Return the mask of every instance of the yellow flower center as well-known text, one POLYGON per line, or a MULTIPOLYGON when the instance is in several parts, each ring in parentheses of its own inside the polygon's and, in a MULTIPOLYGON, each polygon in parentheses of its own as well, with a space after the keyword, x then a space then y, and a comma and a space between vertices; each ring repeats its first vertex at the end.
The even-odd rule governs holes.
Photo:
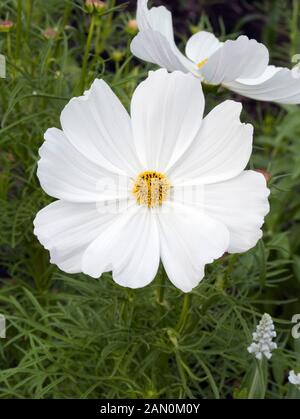
POLYGON ((171 185, 166 175, 162 173, 154 171, 146 171, 139 174, 134 183, 133 187, 132 192, 138 204, 146 206, 149 208, 152 208, 163 205, 161 204, 168 199, 171 185))
POLYGON ((203 60, 197 64, 197 67, 200 69, 207 63, 208 59, 209 58, 207 58, 203 60))

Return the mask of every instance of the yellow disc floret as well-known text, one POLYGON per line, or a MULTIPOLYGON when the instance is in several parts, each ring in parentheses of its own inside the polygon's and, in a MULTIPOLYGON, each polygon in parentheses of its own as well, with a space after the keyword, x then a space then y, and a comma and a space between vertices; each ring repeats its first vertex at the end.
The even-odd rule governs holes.
POLYGON ((197 66, 200 70, 208 61, 208 58, 207 58, 203 60, 197 64, 197 66))
POLYGON ((162 203, 168 199, 171 185, 166 175, 162 173, 154 171, 146 171, 139 174, 134 183, 133 187, 132 192, 135 197, 138 204, 146 206, 149 208, 157 207, 162 205, 162 203))

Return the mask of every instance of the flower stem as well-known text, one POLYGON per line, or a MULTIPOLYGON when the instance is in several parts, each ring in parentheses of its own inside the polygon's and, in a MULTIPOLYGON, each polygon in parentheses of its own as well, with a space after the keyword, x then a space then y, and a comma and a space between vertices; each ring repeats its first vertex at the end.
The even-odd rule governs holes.
POLYGON ((266 387, 263 370, 263 360, 256 362, 256 366, 255 371, 251 385, 248 395, 248 399, 264 399, 265 395, 266 387))
POLYGON ((181 333, 184 329, 186 325, 190 310, 191 296, 190 292, 184 295, 184 296, 181 313, 177 324, 175 330, 179 333, 181 333))
POLYGON ((81 95, 84 92, 86 80, 87 66, 90 51, 91 47, 94 30, 95 25, 96 21, 96 16, 97 15, 93 14, 90 21, 89 29, 85 48, 83 60, 82 64, 82 68, 80 84, 80 91, 81 95))
POLYGON ((11 34, 9 33, 7 33, 7 53, 8 57, 12 58, 11 57, 12 53, 11 46, 11 34))
POLYGON ((33 9, 33 6, 34 0, 26 0, 25 9, 26 7, 26 39, 30 38, 29 37, 31 25, 31 21, 33 9))
POLYGON ((160 269, 158 285, 157 292, 157 302, 161 305, 165 304, 164 303, 165 286, 166 278, 166 273, 164 268, 162 264, 160 268, 160 269))
POLYGON ((62 23, 62 31, 64 28, 67 24, 69 20, 71 12, 72 12, 73 5, 72 2, 68 2, 70 3, 66 3, 65 7, 64 12, 62 23))
POLYGON ((19 58, 21 45, 22 27, 22 0, 18 0, 17 5, 17 19, 16 38, 16 55, 17 59, 19 58))

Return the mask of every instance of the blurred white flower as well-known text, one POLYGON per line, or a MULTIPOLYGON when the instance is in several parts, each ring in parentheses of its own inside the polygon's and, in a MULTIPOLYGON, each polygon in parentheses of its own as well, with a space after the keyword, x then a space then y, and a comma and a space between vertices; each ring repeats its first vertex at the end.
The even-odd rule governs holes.
POLYGON ((295 70, 269 65, 269 52, 264 45, 246 36, 240 36, 235 40, 228 40, 222 43, 211 33, 204 31, 198 32, 189 39, 186 46, 186 55, 182 54, 175 44, 171 14, 164 6, 154 7, 149 10, 147 6, 148 0, 138 0, 137 19, 140 33, 133 39, 131 46, 132 53, 141 59, 158 65, 170 71, 179 70, 186 72, 190 72, 207 84, 221 85, 244 96, 259 100, 276 102, 286 104, 300 104, 300 82, 299 77, 295 77, 295 70))
POLYGON ((296 374, 292 369, 289 373, 289 375, 288 379, 291 384, 296 385, 300 390, 300 373, 296 374))
POLYGON ((255 355, 258 360, 261 360, 264 356, 269 360, 272 356, 272 351, 277 348, 277 344, 272 341, 276 336, 275 328, 271 316, 268 314, 264 314, 261 320, 257 326, 256 331, 252 334, 253 338, 252 344, 248 348, 248 352, 255 355))
POLYGON ((240 121, 241 104, 227 100, 214 108, 203 120, 204 98, 199 82, 192 75, 179 72, 169 73, 164 69, 149 74, 148 78, 137 87, 131 102, 131 118, 104 80, 96 80, 84 96, 72 99, 62 112, 61 119, 62 130, 52 128, 45 133, 45 142, 41 148, 38 166, 38 176, 43 189, 58 200, 40 211, 35 220, 35 233, 41 242, 50 252, 52 262, 68 273, 83 272, 93 277, 100 277, 103 272, 112 271, 114 280, 121 285, 133 288, 143 287, 151 282, 155 276, 161 259, 169 278, 175 286, 187 293, 203 279, 205 265, 227 252, 233 253, 246 251, 254 246, 262 236, 261 227, 269 208, 266 180, 262 174, 245 169, 252 151, 253 127, 240 121))

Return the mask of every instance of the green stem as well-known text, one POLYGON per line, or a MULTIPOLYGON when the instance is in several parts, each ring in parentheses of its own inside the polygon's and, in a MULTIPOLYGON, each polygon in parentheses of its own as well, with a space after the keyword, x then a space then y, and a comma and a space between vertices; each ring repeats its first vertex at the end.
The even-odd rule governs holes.
POLYGON ((31 20, 32 16, 33 6, 34 0, 27 0, 26 3, 26 39, 30 38, 29 37, 31 25, 31 20))
POLYGON ((175 330, 179 333, 181 333, 184 329, 186 325, 190 310, 191 296, 190 292, 184 295, 184 296, 181 313, 177 324, 175 330))
POLYGON ((248 399, 264 399, 265 395, 265 383, 263 371, 263 360, 257 362, 255 371, 251 385, 248 395, 248 399))
POLYGON ((22 0, 18 0, 17 5, 17 19, 16 38, 16 55, 17 59, 19 58, 21 46, 22 28, 22 0))
POLYGON ((291 22, 291 31, 290 35, 291 41, 291 56, 293 56, 297 51, 297 47, 298 29, 299 9, 299 7, 298 0, 293 0, 293 10, 291 22))
POLYGON ((73 3, 71 2, 65 5, 64 15, 63 17, 62 26, 61 30, 63 30, 65 26, 66 26, 68 22, 72 11, 73 5, 73 3))
POLYGON ((7 54, 10 59, 11 59, 12 50, 11 49, 11 35, 9 32, 7 35, 7 54))
POLYGON ((80 91, 81 95, 84 92, 86 80, 87 69, 87 65, 91 47, 96 20, 96 16, 97 15, 93 14, 90 21, 89 29, 85 48, 83 60, 82 64, 82 68, 80 86, 80 91))
POLYGON ((101 43, 103 37, 102 36, 102 29, 101 20, 101 16, 100 16, 97 21, 96 31, 95 42, 95 57, 98 57, 101 53, 102 52, 101 43))
POLYGON ((71 2, 70 3, 66 3, 64 14, 61 25, 60 26, 58 29, 58 34, 57 38, 55 42, 55 46, 53 54, 53 57, 58 57, 59 55, 60 48, 63 37, 62 35, 68 22, 72 11, 73 5, 71 2))
MULTIPOLYGON (((99 27, 99 32, 100 38, 96 44, 96 56, 98 56, 104 51, 105 47, 105 43, 110 34, 112 26, 113 13, 109 13, 107 17, 107 14, 103 22, 99 27)), ((113 0, 110 4, 110 8, 114 9, 116 2, 117 1, 113 0)))
POLYGON ((248 394, 248 399, 254 399, 255 397, 255 393, 258 385, 258 381, 259 375, 258 369, 256 366, 255 372, 251 385, 251 387, 248 394))
POLYGON ((157 290, 157 300, 160 305, 163 305, 164 303, 165 286, 166 278, 166 273, 163 266, 161 266, 160 270, 158 287, 157 290))

